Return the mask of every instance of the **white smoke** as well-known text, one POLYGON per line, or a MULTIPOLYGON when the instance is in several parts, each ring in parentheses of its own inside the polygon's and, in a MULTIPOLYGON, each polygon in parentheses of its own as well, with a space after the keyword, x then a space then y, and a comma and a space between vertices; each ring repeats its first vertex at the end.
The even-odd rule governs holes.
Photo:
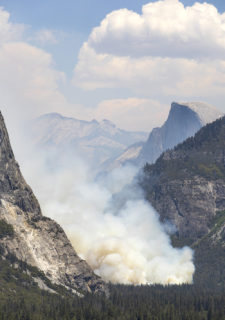
POLYGON ((117 169, 107 176, 95 180, 93 172, 80 159, 58 157, 56 153, 48 156, 39 150, 39 154, 32 151, 33 157, 28 159, 27 163, 23 163, 23 171, 27 180, 31 185, 41 204, 43 214, 52 218, 62 225, 78 254, 87 261, 94 271, 104 279, 113 283, 136 284, 150 284, 154 283, 169 284, 191 283, 194 270, 192 250, 190 248, 176 249, 172 247, 169 236, 166 231, 166 227, 159 222, 159 216, 151 206, 145 201, 141 191, 135 184, 130 184, 138 170, 133 167, 117 169))

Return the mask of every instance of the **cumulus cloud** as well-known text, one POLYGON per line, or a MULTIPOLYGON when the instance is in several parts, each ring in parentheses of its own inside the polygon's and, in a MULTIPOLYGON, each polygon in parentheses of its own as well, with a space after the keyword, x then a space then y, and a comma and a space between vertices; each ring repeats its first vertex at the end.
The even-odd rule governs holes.
POLYGON ((190 7, 186 7, 178 0, 165 0, 147 4, 143 6, 141 15, 126 9, 118 10, 108 14, 99 27, 94 28, 88 40, 88 44, 99 53, 105 53, 122 56, 142 57, 147 56, 176 57, 184 57, 191 58, 211 56, 215 57, 224 56, 225 50, 225 14, 220 14, 213 5, 205 3, 201 4, 197 3, 190 7))
MULTIPOLYGON (((10 22, 10 14, 2 8, 0 8, 0 88, 1 110, 6 120, 12 142, 17 153, 20 149, 20 139, 21 127, 29 120, 43 113, 52 112, 56 112, 73 113, 77 106, 80 113, 81 108, 75 104, 70 104, 62 93, 60 92, 59 87, 65 80, 65 73, 56 70, 52 56, 48 52, 28 43, 24 40, 26 35, 26 26, 15 24, 10 22)), ((50 34, 45 34, 45 38, 49 38, 50 34)))
POLYGON ((143 6, 142 15, 125 9, 115 11, 106 16, 99 27, 94 28, 89 37, 80 50, 78 62, 75 68, 73 84, 86 90, 94 90, 98 88, 128 88, 136 93, 151 97, 155 95, 166 97, 189 98, 201 96, 205 99, 219 95, 224 96, 225 74, 224 63, 225 45, 225 14, 220 14, 214 6, 206 3, 196 3, 192 6, 186 7, 178 0, 161 0, 143 6))
POLYGON ((203 96, 207 97, 211 95, 224 94, 225 76, 225 60, 200 60, 181 58, 172 58, 150 57, 136 58, 115 56, 108 54, 97 54, 86 42, 81 49, 78 63, 75 69, 74 84, 86 90, 93 90, 99 88, 131 88, 137 93, 146 94, 150 96, 157 94, 165 96, 169 95, 173 96, 203 96))
POLYGON ((3 9, 5 8, 0 7, 0 45, 3 43, 15 40, 16 39, 21 39, 24 31, 25 29, 25 25, 21 24, 13 24, 9 21, 10 19, 10 13, 3 9))
POLYGON ((0 8, 0 67, 1 71, 0 76, 0 85, 1 109, 5 115, 14 118, 13 113, 17 113, 21 118, 32 117, 41 112, 49 108, 57 107, 64 99, 62 95, 58 92, 58 83, 64 79, 64 74, 55 70, 52 57, 49 53, 25 42, 24 39, 25 26, 16 24, 10 22, 10 14, 2 8, 0 8))
MULTIPOLYGON (((10 22, 10 14, 0 6, 0 67, 1 71, 0 76, 0 86, 1 108, 10 125, 12 119, 15 119, 15 123, 22 120, 27 120, 43 113, 53 111, 58 112, 62 111, 69 112, 76 108, 76 104, 71 105, 60 91, 59 86, 66 81, 66 77, 64 73, 56 69, 52 55, 46 51, 30 44, 26 34, 27 26, 10 22)), ((33 34, 33 41, 34 38, 43 44, 47 42, 56 42, 54 31, 44 29, 33 34)), ((32 30, 28 33, 32 36, 32 30)))
POLYGON ((0 49, 0 67, 1 71, 0 76, 0 86, 1 110, 8 123, 10 135, 17 151, 19 143, 18 139, 19 133, 23 123, 42 113, 53 111, 59 111, 66 107, 67 105, 65 98, 58 90, 58 83, 65 78, 63 74, 55 70, 52 64, 52 59, 49 54, 42 50, 23 42, 12 42, 1 45, 0 49))

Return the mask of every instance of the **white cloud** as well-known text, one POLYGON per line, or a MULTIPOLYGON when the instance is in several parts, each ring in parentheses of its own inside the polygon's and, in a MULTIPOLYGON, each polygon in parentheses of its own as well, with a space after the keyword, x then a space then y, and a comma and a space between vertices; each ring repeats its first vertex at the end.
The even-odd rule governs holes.
POLYGON ((22 35, 25 29, 25 25, 21 24, 14 24, 10 23, 9 18, 10 20, 10 14, 1 7, 0 8, 0 45, 3 43, 15 40, 16 38, 17 40, 22 38, 22 35))
POLYGON ((144 93, 150 96, 157 94, 175 96, 202 96, 207 97, 219 94, 224 94, 225 76, 225 62, 222 60, 198 60, 183 58, 172 58, 150 57, 136 58, 115 56, 108 54, 98 54, 85 42, 80 52, 79 61, 75 69, 75 73, 73 81, 75 85, 88 90, 93 90, 97 88, 130 88, 137 93, 144 93))
POLYGON ((163 124, 168 114, 169 109, 169 105, 160 104, 158 101, 147 99, 141 99, 133 97, 135 98, 105 100, 100 103, 94 112, 94 117, 99 120, 101 120, 105 118, 110 120, 117 124, 117 126, 128 130, 137 130, 150 132, 152 128, 163 124))
POLYGON ((13 146, 17 154, 21 146, 21 131, 25 122, 43 113, 52 112, 72 113, 76 106, 69 103, 59 89, 60 84, 65 81, 65 74, 56 70, 51 54, 28 43, 24 42, 26 26, 14 24, 10 23, 10 14, 0 7, 0 91, 1 110, 5 118, 13 146))
MULTIPOLYGON (((63 73, 56 70, 54 66, 53 60, 51 55, 45 51, 29 44, 24 41, 26 26, 15 24, 10 22, 10 14, 0 7, 0 86, 1 108, 4 116, 8 119, 9 123, 19 123, 18 119, 20 120, 30 118, 43 112, 47 112, 55 110, 62 110, 62 106, 66 106, 66 99, 59 91, 59 85, 60 81, 64 81, 65 77, 63 73)), ((49 37, 51 34, 45 34, 45 37, 49 37)))
POLYGON ((182 3, 177 0, 165 0, 147 4, 143 7, 143 15, 124 9, 112 12, 102 21, 99 27, 93 29, 87 42, 84 43, 80 51, 78 62, 75 68, 73 84, 86 90, 93 90, 99 88, 128 88, 135 94, 143 94, 148 97, 160 96, 164 99, 192 99, 196 97, 206 100, 220 96, 225 98, 225 14, 220 14, 214 6, 206 3, 196 3, 190 7, 184 7, 182 3))
POLYGON ((65 102, 64 98, 58 91, 58 81, 63 79, 64 75, 53 68, 51 55, 42 50, 23 42, 12 42, 4 44, 0 48, 0 67, 1 71, 0 76, 0 94, 2 104, 7 105, 7 109, 14 109, 15 113, 23 111, 23 117, 30 116, 52 109, 58 109, 59 105, 65 102))
POLYGON ((54 112, 59 112, 66 113, 71 110, 69 104, 65 98, 60 92, 58 86, 60 81, 64 80, 64 74, 55 70, 52 61, 51 55, 42 50, 23 42, 12 42, 4 44, 0 48, 0 92, 1 110, 6 122, 10 137, 17 159, 23 159, 24 146, 23 146, 27 133, 26 129, 28 121, 43 113, 54 112))
MULTIPOLYGON (((21 128, 25 122, 43 113, 54 112, 60 112, 69 115, 76 114, 76 109, 80 114, 82 110, 81 106, 69 103, 64 95, 60 91, 59 87, 67 81, 64 73, 57 70, 55 67, 52 55, 44 50, 25 42, 27 26, 15 24, 10 22, 10 14, 0 7, 0 92, 1 110, 6 120, 10 135, 16 150, 20 144, 18 142, 20 138, 18 138, 21 128)), ((39 31, 39 41, 53 41, 54 39, 50 31, 46 30, 39 31)))
POLYGON ((186 57, 190 58, 210 56, 224 56, 225 50, 225 14, 220 14, 214 6, 206 3, 196 3, 191 7, 185 7, 179 0, 164 0, 144 5, 142 11, 141 15, 126 9, 118 10, 108 14, 99 27, 94 28, 87 43, 99 53, 105 53, 123 56, 144 57, 142 56, 181 57, 186 57))

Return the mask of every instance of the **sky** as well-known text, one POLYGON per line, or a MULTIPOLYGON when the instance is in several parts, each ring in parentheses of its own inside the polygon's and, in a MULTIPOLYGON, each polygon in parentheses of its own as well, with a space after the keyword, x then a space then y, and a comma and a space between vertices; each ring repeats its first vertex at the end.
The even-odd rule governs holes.
POLYGON ((221 0, 214 1, 164 0, 147 1, 129 0, 120 1, 90 0, 77 1, 41 0, 37 1, 21 0, 1 0, 0 5, 0 91, 2 110, 12 127, 19 121, 26 120, 48 112, 58 112, 64 115, 89 120, 107 118, 123 129, 149 131, 154 127, 162 124, 166 118, 172 101, 202 101, 210 103, 225 112, 225 2, 221 0))

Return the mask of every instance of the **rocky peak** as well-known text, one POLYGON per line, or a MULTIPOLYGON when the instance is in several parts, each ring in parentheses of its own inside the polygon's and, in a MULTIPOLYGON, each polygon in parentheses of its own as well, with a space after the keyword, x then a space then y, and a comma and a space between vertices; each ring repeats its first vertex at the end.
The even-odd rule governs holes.
POLYGON ((34 195, 31 189, 26 183, 20 171, 19 166, 15 159, 10 143, 9 138, 2 114, 0 112, 0 191, 1 199, 5 199, 11 203, 16 205, 25 212, 30 212, 30 216, 41 216, 41 212, 40 207, 37 200, 34 195))
POLYGON ((0 161, 3 162, 9 162, 12 158, 14 161, 14 156, 9 140, 8 133, 6 129, 3 117, 0 111, 0 161))
POLYGON ((202 126, 207 125, 205 124, 210 123, 223 116, 223 113, 219 110, 217 109, 213 106, 204 102, 181 102, 179 103, 175 102, 171 104, 177 106, 185 106, 194 112, 195 112, 198 117, 200 122, 201 122, 202 126))
POLYGON ((0 221, 4 221, 10 225, 14 230, 13 235, 1 235, 0 240, 1 253, 6 259, 9 255, 13 255, 18 259, 23 261, 30 265, 35 267, 44 272, 45 276, 57 285, 62 285, 73 290, 79 290, 91 292, 107 292, 107 288, 104 282, 97 276, 93 272, 86 262, 80 258, 75 251, 62 228, 54 221, 48 218, 42 216, 40 206, 31 189, 26 183, 15 160, 13 152, 11 148, 8 135, 2 115, 0 113, 0 221))
POLYGON ((161 153, 168 149, 172 148, 179 143, 192 136, 203 126, 208 123, 212 122, 218 118, 222 117, 222 112, 218 110, 214 107, 202 102, 192 102, 182 103, 172 102, 171 107, 168 118, 162 127, 153 129, 149 136, 148 140, 144 145, 142 149, 138 158, 139 165, 142 165, 146 163, 154 163, 161 153))
POLYGON ((202 102, 172 102, 170 111, 167 120, 161 127, 154 128, 150 133, 147 141, 135 146, 133 145, 130 146, 118 156, 117 156, 103 164, 103 169, 107 171, 113 168, 120 167, 126 163, 130 163, 140 167, 147 163, 154 163, 159 156, 166 150, 172 148, 179 143, 192 136, 203 126, 219 118, 223 115, 221 111, 210 105, 202 102))

